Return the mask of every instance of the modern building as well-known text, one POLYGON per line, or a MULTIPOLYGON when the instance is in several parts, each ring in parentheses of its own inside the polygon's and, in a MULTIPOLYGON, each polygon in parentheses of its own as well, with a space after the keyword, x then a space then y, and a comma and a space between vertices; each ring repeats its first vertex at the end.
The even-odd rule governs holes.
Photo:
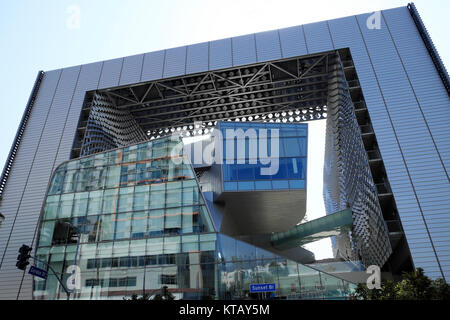
MULTIPOLYGON (((226 211, 214 210, 214 204, 205 200, 200 189, 212 185, 208 183, 199 184, 188 157, 184 154, 181 138, 176 136, 162 138, 65 162, 58 166, 51 180, 41 218, 36 254, 39 260, 49 264, 56 273, 64 275, 64 281, 71 275, 65 272, 68 266, 77 265, 80 269, 80 288, 72 295, 72 299, 122 299, 133 294, 159 294, 163 285, 178 299, 232 299, 257 298, 250 290, 250 284, 275 283, 274 298, 341 299, 346 297, 355 285, 326 273, 226 235, 223 229, 235 231, 228 221, 235 219, 226 211)), ((282 152, 280 159, 289 159, 276 175, 257 176, 261 168, 259 164, 236 165, 234 175, 231 168, 222 169, 224 182, 219 175, 217 195, 238 192, 246 193, 266 191, 271 201, 284 193, 284 201, 298 204, 296 191, 304 192, 305 171, 297 163, 307 164, 299 155, 306 156, 305 150, 299 150, 306 134, 305 125, 281 125, 282 143, 291 146, 297 145, 297 151, 282 152), (296 176, 287 174, 295 166, 297 170, 296 176), (233 187, 227 187, 230 179, 237 181, 233 187)), ((33 294, 34 299, 66 299, 66 293, 52 274, 47 280, 35 279, 33 294)), ((258 219, 265 221, 276 218, 280 213, 263 207, 258 219)), ((280 127, 279 124, 251 123, 250 127, 280 127)), ((255 231, 267 226, 249 222, 247 226, 255 231)), ((259 213, 242 211, 250 217, 241 219, 245 223, 259 213)), ((243 200, 228 195, 226 202, 243 200)), ((292 227, 300 220, 297 216, 287 227, 292 227)), ((304 212, 301 207, 294 211, 301 216, 304 212)), ((40 267, 46 269, 45 263, 38 263, 40 267)))
POLYGON ((77 298, 119 298, 137 291, 153 293, 165 284, 176 297, 184 299, 250 297, 249 286, 256 283, 276 283, 276 298, 345 298, 352 286, 346 279, 345 270, 358 270, 374 263, 394 277, 402 271, 420 267, 432 278, 450 279, 450 186, 448 173, 450 162, 450 107, 448 74, 413 3, 404 7, 180 47, 62 69, 39 72, 0 180, 0 211, 5 218, 0 229, 0 299, 61 299, 65 298, 52 276, 43 282, 15 268, 18 248, 24 243, 33 246, 33 252, 62 272, 69 263, 80 266, 83 276, 77 298), (317 220, 303 221, 306 200, 307 128, 300 122, 327 119, 327 130, 323 192, 327 215, 317 220), (199 145, 224 143, 224 150, 200 161, 184 149, 176 158, 167 152, 175 145, 173 134, 185 136, 212 135, 199 145), (278 151, 277 171, 262 175, 261 170, 274 164, 264 157, 253 158, 251 140, 260 140, 268 132, 276 134, 269 139, 283 142, 267 152, 278 151), (305 243, 333 235, 334 262, 317 262, 313 254, 301 246, 305 243), (228 154, 226 130, 255 134, 244 139, 244 152, 228 154), (182 164, 171 165, 175 158, 183 159, 182 164))

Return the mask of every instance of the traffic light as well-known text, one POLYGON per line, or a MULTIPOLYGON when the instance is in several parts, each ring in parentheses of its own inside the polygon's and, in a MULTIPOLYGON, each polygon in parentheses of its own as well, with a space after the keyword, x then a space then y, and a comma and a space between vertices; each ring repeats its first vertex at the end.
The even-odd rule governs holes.
POLYGON ((27 266, 29 263, 30 254, 29 254, 32 249, 32 248, 26 245, 22 245, 19 251, 20 254, 18 255, 17 260, 16 267, 21 270, 25 270, 27 266))
POLYGON ((165 298, 167 297, 168 293, 168 287, 166 286, 164 286, 160 289, 162 289, 161 292, 162 297, 165 298))

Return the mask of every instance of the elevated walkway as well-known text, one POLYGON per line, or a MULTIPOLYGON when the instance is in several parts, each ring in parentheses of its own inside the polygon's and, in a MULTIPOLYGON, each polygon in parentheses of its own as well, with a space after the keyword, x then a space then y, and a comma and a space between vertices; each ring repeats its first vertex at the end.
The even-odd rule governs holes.
POLYGON ((301 246, 305 244, 343 233, 351 230, 353 221, 351 209, 345 209, 345 210, 334 213, 296 226, 288 231, 282 232, 276 232, 271 235, 271 243, 273 247, 279 250, 284 250, 301 246))

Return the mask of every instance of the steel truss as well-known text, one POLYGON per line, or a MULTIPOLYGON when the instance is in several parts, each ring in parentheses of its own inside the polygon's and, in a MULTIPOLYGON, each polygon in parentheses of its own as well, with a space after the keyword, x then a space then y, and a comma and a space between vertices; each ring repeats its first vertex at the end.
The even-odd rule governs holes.
POLYGON ((207 133, 217 120, 250 121, 297 122, 325 118, 328 83, 329 58, 333 51, 311 55, 213 71, 107 89, 90 92, 91 97, 97 94, 108 98, 115 108, 126 110, 133 116, 138 124, 151 139, 175 131, 187 136, 207 133))

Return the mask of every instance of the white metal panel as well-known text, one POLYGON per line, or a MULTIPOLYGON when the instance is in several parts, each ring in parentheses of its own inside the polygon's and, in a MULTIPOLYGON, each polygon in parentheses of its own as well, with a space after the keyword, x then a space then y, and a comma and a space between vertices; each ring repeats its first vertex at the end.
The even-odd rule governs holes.
POLYGON ((257 62, 256 51, 255 37, 254 33, 249 35, 240 36, 232 38, 232 48, 233 66, 237 66, 249 64, 257 62))
POLYGON ((102 89, 111 87, 118 86, 121 72, 123 63, 123 58, 119 58, 117 59, 109 60, 103 62, 103 66, 102 73, 99 84, 99 89, 102 89))
POLYGON ((294 27, 285 28, 279 30, 279 33, 281 45, 282 57, 285 58, 293 57, 307 54, 306 42, 305 42, 303 30, 303 26, 296 26, 294 27))
POLYGON ((172 77, 186 74, 185 73, 186 61, 186 46, 182 47, 179 47, 166 50, 166 54, 163 75, 165 77, 172 77))
POLYGON ((195 73, 208 71, 209 65, 209 43, 205 42, 207 43, 203 43, 187 46, 187 55, 186 74, 190 74, 195 73))
POLYGON ((231 67, 233 64, 232 55, 232 51, 231 38, 227 38, 229 39, 225 39, 213 41, 210 42, 209 70, 213 70, 231 67))
POLYGON ((306 40, 307 46, 309 53, 316 53, 331 50, 333 49, 333 45, 330 36, 326 20, 325 22, 320 22, 309 24, 303 26, 306 40))
POLYGON ((161 79, 163 76, 164 63, 165 55, 165 49, 160 51, 152 52, 144 54, 143 63, 143 68, 142 72, 141 81, 147 81, 161 79))
POLYGON ((102 68, 102 62, 92 63, 93 64, 82 65, 77 85, 65 125, 65 127, 59 148, 57 152, 57 156, 54 168, 64 161, 69 160, 81 112, 86 94, 86 92, 97 89, 102 68))
POLYGON ((144 54, 140 54, 138 55, 129 56, 124 58, 122 70, 120 78, 119 85, 123 85, 136 83, 140 81, 142 70, 143 60, 144 54))
POLYGON ((258 62, 263 61, 267 61, 279 59, 282 57, 281 52, 281 46, 278 31, 274 30, 275 31, 270 31, 258 33, 255 34, 256 42, 256 46, 257 58, 258 62))

